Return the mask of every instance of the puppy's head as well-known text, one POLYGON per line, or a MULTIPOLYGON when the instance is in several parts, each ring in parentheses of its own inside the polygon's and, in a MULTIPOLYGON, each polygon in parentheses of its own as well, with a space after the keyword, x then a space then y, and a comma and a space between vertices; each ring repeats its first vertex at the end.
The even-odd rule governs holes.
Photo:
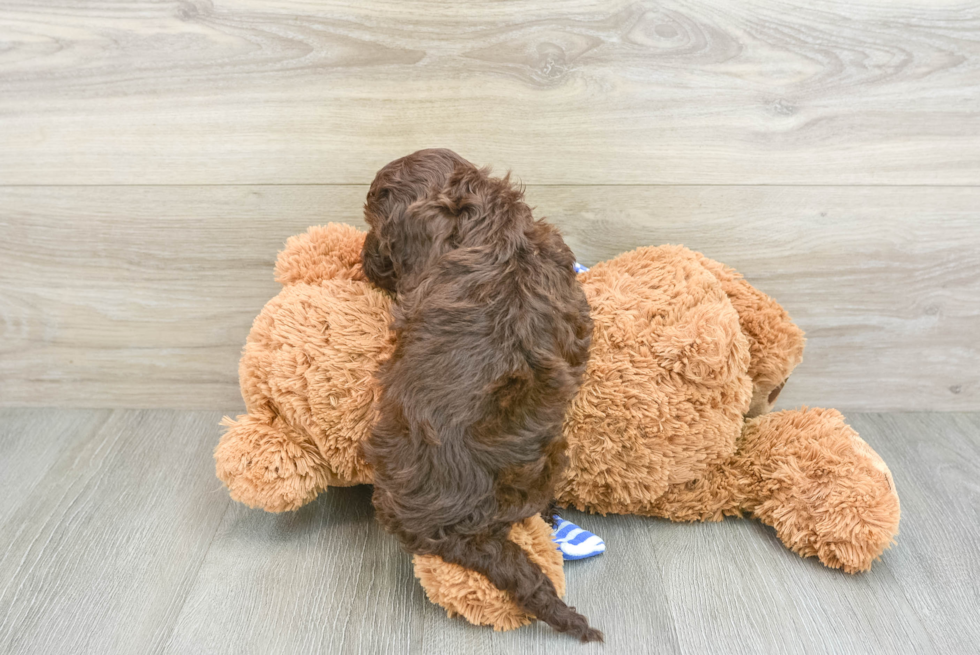
POLYGON ((364 210, 366 219, 371 229, 364 242, 362 265, 366 276, 374 284, 394 293, 400 280, 410 279, 448 251, 463 245, 472 245, 480 226, 500 223, 495 220, 485 220, 506 212, 505 207, 521 199, 520 191, 511 188, 508 180, 490 178, 487 171, 478 168, 452 151, 444 149, 420 150, 390 163, 378 172, 369 190, 364 210))
POLYGON ((477 171, 475 166, 448 149, 425 149, 393 161, 380 170, 371 184, 364 209, 366 220, 370 227, 362 252, 362 264, 365 275, 373 284, 391 292, 395 291, 399 279, 403 279, 420 270, 430 261, 452 247, 453 218, 440 208, 438 199, 451 184, 454 177, 462 173, 477 171))

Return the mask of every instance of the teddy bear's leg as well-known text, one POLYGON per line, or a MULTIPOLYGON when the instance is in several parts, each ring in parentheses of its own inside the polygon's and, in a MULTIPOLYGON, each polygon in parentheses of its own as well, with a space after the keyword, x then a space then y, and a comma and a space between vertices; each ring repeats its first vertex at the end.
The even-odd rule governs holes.
MULTIPOLYGON (((511 630, 529 624, 532 618, 520 610, 506 593, 493 586, 483 575, 454 564, 448 564, 437 556, 425 555, 413 557, 415 573, 430 600, 446 609, 450 617, 459 615, 475 625, 490 625, 496 630, 511 630)), ((540 516, 533 516, 513 526, 509 538, 523 548, 555 586, 559 596, 564 596, 565 582, 562 566, 562 555, 552 540, 551 529, 540 516)))
POLYGON ((766 415, 747 421, 733 469, 742 482, 742 507, 765 523, 774 527, 780 539, 791 549, 802 556, 816 556, 824 565, 851 573, 869 569, 872 563, 893 541, 898 531, 900 506, 892 476, 884 462, 856 433, 836 410, 806 408, 766 415))
POLYGON ((325 226, 311 226, 306 233, 289 237, 284 248, 278 255, 275 270, 275 279, 284 286, 302 283, 316 286, 326 280, 336 279, 365 280, 361 267, 361 254, 365 233, 352 226, 344 224, 331 223, 325 226))
POLYGON ((234 420, 227 417, 221 422, 227 429, 214 452, 217 476, 226 484, 232 498, 249 506, 261 508, 271 512, 294 510, 314 499, 318 493, 328 486, 345 486, 349 484, 336 478, 311 440, 290 427, 275 415, 245 414, 234 420))
POLYGON ((899 501, 890 471, 878 455, 846 423, 837 410, 803 409, 764 415, 746 422, 735 454, 724 463, 687 483, 672 485, 645 513, 677 521, 716 520, 748 513, 775 528, 778 536, 790 549, 804 557, 817 556, 823 564, 852 573, 867 570, 897 534, 900 512, 899 501))

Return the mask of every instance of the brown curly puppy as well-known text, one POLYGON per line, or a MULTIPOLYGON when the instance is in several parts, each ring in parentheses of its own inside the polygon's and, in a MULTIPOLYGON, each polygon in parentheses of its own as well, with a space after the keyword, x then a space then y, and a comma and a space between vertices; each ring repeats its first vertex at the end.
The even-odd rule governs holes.
POLYGON ((573 271, 573 256, 554 226, 534 220, 521 192, 506 179, 494 178, 449 150, 424 150, 390 163, 376 175, 364 211, 371 228, 363 249, 363 269, 370 281, 396 294, 394 311, 395 351, 378 372, 382 390, 378 418, 364 452, 375 471, 373 500, 380 523, 412 553, 433 555, 480 573, 512 597, 520 608, 557 629, 587 641, 602 640, 602 634, 559 598, 552 583, 515 543, 506 539, 512 524, 547 510, 553 498, 556 480, 567 461, 561 427, 566 407, 577 390, 586 367, 592 328, 587 301, 573 271))

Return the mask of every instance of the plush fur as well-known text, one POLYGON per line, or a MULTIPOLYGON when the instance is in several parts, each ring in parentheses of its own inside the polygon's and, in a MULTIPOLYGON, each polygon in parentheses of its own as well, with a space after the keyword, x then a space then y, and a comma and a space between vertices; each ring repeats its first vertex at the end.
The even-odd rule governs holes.
MULTIPOLYGON (((796 553, 851 573, 867 570, 892 542, 898 530, 901 506, 886 463, 833 410, 805 409, 768 413, 775 395, 802 357, 804 337, 779 305, 728 268, 680 246, 644 247, 605 262, 578 276, 591 307, 594 328, 586 376, 566 415, 563 432, 568 442, 569 464, 557 485, 561 503, 594 512, 633 513, 684 521, 714 521, 729 516, 750 516, 775 527, 778 538, 796 553)), ((369 482, 374 474, 359 450, 369 431, 379 392, 373 373, 393 349, 390 296, 363 280, 359 257, 365 234, 347 226, 329 225, 288 240, 275 272, 286 285, 255 320, 241 361, 240 378, 248 414, 226 422, 227 430, 216 450, 217 472, 236 500, 272 511, 296 509, 332 485, 369 482)), ((526 614, 475 571, 462 577, 459 568, 433 556, 416 558, 416 571, 431 599, 470 621, 509 629, 526 621, 526 614)), ((541 557, 555 557, 554 545, 544 539, 526 544, 541 557)), ((560 568, 548 573, 559 590, 560 568)), ((528 520, 543 532, 548 529, 538 517, 528 520)))
POLYGON ((477 572, 511 596, 520 610, 584 641, 602 640, 601 633, 561 600, 553 584, 527 553, 508 537, 512 525, 544 512, 554 499, 556 483, 567 462, 561 427, 568 403, 576 394, 587 362, 592 326, 586 299, 573 271, 574 258, 554 226, 534 219, 519 190, 446 150, 425 150, 392 162, 379 172, 369 192, 364 216, 371 227, 363 246, 364 275, 373 283, 395 293, 394 315, 395 350, 377 373, 381 391, 376 422, 364 447, 365 460, 374 468, 374 503, 379 522, 413 555, 430 555, 477 572))
MULTIPOLYGON (((510 596, 496 587, 484 576, 471 569, 455 564, 448 564, 438 556, 428 555, 418 555, 413 558, 415 573, 431 601, 445 608, 450 617, 460 615, 475 625, 488 625, 497 630, 510 630, 529 624, 535 617, 517 608, 510 596)), ((507 539, 519 546, 544 573, 554 586, 558 595, 563 597, 565 590, 562 555, 551 540, 551 528, 539 517, 535 516, 513 525, 507 539)))

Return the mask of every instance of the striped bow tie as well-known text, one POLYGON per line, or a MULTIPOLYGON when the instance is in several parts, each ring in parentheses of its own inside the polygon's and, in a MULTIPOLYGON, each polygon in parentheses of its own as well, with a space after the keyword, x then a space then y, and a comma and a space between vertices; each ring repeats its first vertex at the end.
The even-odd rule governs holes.
POLYGON ((562 554, 564 560, 578 560, 601 554, 605 551, 605 543, 601 538, 594 534, 578 527, 570 522, 555 516, 556 523, 553 538, 562 554))

